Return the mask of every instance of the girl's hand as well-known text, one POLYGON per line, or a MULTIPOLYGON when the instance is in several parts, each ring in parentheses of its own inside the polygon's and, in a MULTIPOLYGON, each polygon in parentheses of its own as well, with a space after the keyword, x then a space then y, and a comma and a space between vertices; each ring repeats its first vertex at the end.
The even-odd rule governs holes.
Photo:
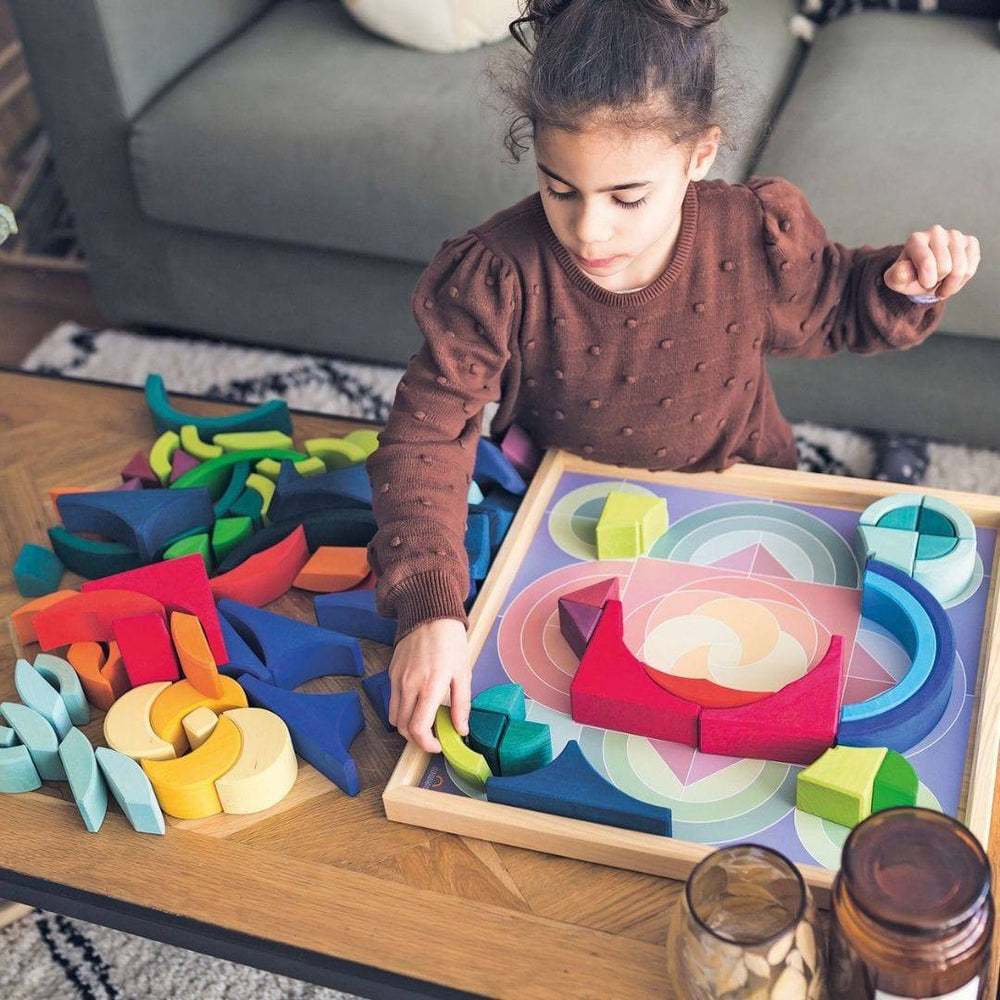
POLYGON ((467 735, 471 695, 471 667, 465 625, 457 619, 437 619, 420 624, 397 643, 389 668, 391 686, 389 720, 404 738, 414 742, 429 753, 441 752, 441 747, 432 730, 437 711, 450 693, 452 723, 461 735, 467 735))
POLYGON ((966 235, 955 229, 946 230, 941 225, 934 225, 926 231, 911 232, 898 259, 884 274, 884 281, 889 288, 906 295, 936 294, 939 298, 946 299, 961 289, 975 274, 980 262, 980 244, 975 236, 966 235))

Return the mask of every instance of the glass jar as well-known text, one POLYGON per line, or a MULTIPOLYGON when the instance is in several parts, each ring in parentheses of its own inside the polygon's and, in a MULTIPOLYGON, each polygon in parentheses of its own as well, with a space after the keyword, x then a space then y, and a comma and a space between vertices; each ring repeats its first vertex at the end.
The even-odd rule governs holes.
POLYGON ((844 846, 841 867, 831 891, 830 997, 848 1000, 904 1000, 947 997, 951 1000, 981 1000, 985 995, 994 918, 989 861, 980 844, 960 822, 935 811, 913 807, 899 807, 876 813, 852 830, 844 846))
POLYGON ((797 868, 777 851, 755 845, 739 845, 720 849, 703 859, 690 874, 681 902, 675 910, 670 939, 671 969, 680 997, 690 1000, 767 1000, 810 1000, 823 996, 824 958, 814 902, 797 868))

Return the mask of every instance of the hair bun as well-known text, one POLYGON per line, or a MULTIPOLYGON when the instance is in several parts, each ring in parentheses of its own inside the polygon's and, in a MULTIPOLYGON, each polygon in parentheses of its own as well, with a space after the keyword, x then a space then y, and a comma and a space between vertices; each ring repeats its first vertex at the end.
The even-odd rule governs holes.
POLYGON ((654 0, 661 13, 665 15, 673 22, 688 28, 704 28, 718 21, 728 12, 728 6, 725 0, 654 0))

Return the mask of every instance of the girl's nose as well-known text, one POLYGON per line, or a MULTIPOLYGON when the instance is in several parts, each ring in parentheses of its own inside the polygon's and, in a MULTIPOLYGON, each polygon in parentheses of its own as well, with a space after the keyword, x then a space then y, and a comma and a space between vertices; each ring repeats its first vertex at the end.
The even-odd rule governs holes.
POLYGON ((584 206, 580 211, 576 221, 576 237, 581 248, 595 259, 599 259, 599 253, 603 245, 607 244, 612 234, 612 229, 604 213, 597 207, 590 207, 584 206))

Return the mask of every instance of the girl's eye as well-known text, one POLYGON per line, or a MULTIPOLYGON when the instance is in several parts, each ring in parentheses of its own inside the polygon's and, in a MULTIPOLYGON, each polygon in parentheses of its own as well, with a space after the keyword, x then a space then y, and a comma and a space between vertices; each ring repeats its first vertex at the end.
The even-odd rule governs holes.
POLYGON ((618 204, 625 209, 635 209, 645 204, 647 199, 644 195, 643 197, 631 202, 618 201, 618 204))
MULTIPOLYGON (((627 210, 632 209, 636 209, 646 203, 647 199, 644 195, 642 198, 629 202, 614 199, 620 207, 627 210)), ((560 192, 556 191, 549 186, 546 186, 547 193, 555 200, 566 200, 575 196, 575 192, 560 192)))

